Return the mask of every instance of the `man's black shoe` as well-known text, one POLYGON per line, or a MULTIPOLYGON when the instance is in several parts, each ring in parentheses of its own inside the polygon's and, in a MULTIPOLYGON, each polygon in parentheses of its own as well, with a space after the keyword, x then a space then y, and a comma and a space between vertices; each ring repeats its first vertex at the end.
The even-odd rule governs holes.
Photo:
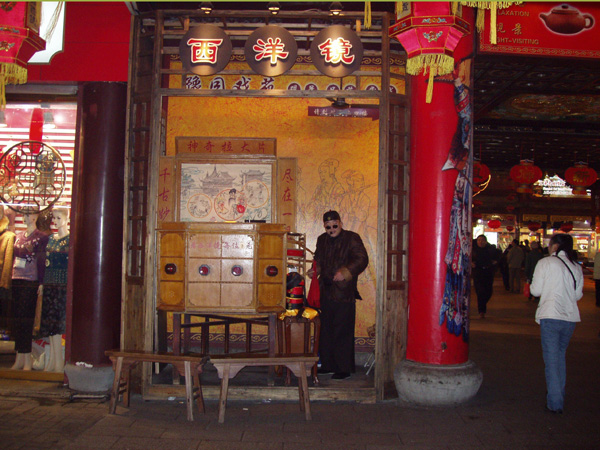
POLYGON ((348 373, 342 372, 338 372, 340 373, 336 373, 332 376, 332 380, 344 380, 350 378, 350 374, 348 373))
POLYGON ((320 367, 317 371, 317 373, 323 375, 331 374, 335 373, 333 371, 321 368, 320 367))

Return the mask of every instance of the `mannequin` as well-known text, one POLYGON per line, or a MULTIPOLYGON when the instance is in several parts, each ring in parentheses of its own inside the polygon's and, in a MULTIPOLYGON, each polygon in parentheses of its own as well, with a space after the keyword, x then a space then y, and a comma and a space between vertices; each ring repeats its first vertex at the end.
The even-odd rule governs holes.
POLYGON ((41 322, 39 336, 48 337, 50 343, 49 350, 50 354, 48 362, 44 370, 54 372, 62 372, 64 368, 64 358, 62 350, 62 335, 65 331, 66 319, 67 274, 69 245, 70 241, 68 224, 69 220, 69 210, 66 206, 55 205, 52 212, 52 226, 58 231, 51 235, 46 249, 46 268, 42 288, 43 296, 41 322))
POLYGON ((10 294, 13 260, 13 253, 16 234, 8 229, 9 223, 9 218, 5 216, 4 205, 0 204, 0 309, 0 328, 6 330, 10 328, 10 294))
POLYGON ((14 259, 12 275, 12 309, 14 320, 14 335, 16 355, 16 359, 12 369, 17 370, 32 370, 32 365, 31 353, 32 343, 33 325, 37 300, 37 296, 42 294, 41 284, 43 280, 45 268, 45 252, 49 237, 36 228, 37 213, 27 213, 22 217, 27 230, 17 234, 14 246, 14 259))

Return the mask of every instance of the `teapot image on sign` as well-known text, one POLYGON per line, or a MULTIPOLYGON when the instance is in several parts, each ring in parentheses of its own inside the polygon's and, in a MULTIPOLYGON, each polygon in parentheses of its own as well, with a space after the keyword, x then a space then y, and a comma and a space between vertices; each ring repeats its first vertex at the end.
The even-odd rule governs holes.
POLYGON ((576 34, 585 29, 590 29, 594 24, 594 19, 592 15, 588 14, 583 14, 577 9, 567 4, 562 4, 552 9, 550 13, 542 13, 539 15, 540 19, 544 22, 547 28, 557 33, 564 34, 576 34))

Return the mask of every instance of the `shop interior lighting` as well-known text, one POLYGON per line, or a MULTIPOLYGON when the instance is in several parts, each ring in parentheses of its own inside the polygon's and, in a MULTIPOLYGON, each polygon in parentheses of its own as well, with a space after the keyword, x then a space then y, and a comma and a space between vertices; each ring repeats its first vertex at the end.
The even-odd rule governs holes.
POLYGON ((340 2, 332 2, 329 9, 332 15, 336 16, 341 14, 343 8, 340 2))
POLYGON ((211 2, 202 2, 200 8, 205 14, 210 14, 213 8, 213 6, 211 2))
POLYGON ((54 117, 52 111, 48 109, 46 109, 43 114, 43 118, 44 122, 43 129, 55 129, 56 127, 54 120, 54 117))
POLYGON ((279 2, 269 2, 267 7, 271 14, 276 15, 280 10, 280 6, 279 2))
POLYGON ((0 128, 6 128, 7 126, 6 118, 4 110, 0 110, 0 128))

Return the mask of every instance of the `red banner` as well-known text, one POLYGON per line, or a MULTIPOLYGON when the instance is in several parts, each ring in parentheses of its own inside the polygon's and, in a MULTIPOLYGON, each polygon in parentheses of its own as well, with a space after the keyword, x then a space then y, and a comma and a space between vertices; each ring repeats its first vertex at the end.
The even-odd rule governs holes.
POLYGON ((497 15, 497 45, 490 44, 490 13, 486 11, 485 28, 479 36, 479 53, 494 53, 575 58, 600 58, 600 3, 594 2, 555 3, 551 2, 529 2, 518 5, 513 5, 506 9, 498 10, 497 15))

